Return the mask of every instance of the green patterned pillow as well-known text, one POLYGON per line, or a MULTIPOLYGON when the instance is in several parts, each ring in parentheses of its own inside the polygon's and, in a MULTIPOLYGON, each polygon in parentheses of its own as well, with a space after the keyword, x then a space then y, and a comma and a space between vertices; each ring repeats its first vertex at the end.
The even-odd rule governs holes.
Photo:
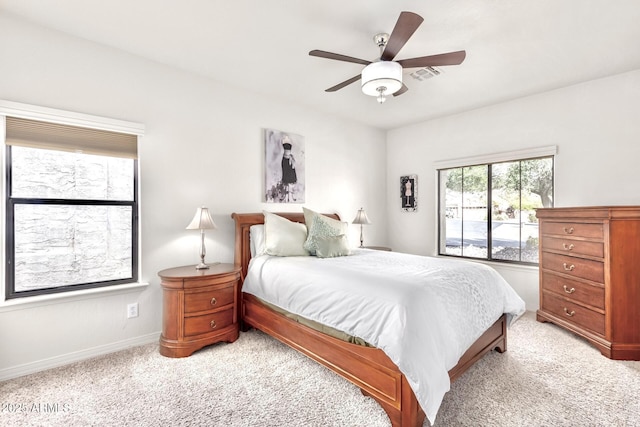
POLYGON ((317 241, 318 237, 334 237, 346 234, 348 229, 348 223, 338 221, 319 214, 314 214, 312 217, 311 226, 307 222, 308 228, 307 238, 304 244, 304 248, 312 255, 316 254, 318 244, 317 241))

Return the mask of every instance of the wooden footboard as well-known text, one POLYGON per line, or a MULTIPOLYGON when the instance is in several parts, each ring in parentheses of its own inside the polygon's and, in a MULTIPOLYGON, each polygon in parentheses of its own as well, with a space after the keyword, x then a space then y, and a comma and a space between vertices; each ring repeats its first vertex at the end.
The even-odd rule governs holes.
POLYGON ((385 354, 379 349, 348 343, 323 334, 290 319, 268 308, 251 295, 243 293, 243 318, 246 324, 262 331, 286 344, 323 365, 360 387, 364 393, 377 400, 390 417, 393 426, 421 426, 425 416, 404 376, 385 354))
MULTIPOLYGON (((243 294, 243 318, 246 325, 260 330, 277 339, 335 372, 360 387, 363 393, 375 399, 387 413, 393 426, 412 427, 422 426, 425 415, 405 377, 382 350, 349 343, 318 332, 268 308, 252 295, 243 294)), ((485 332, 463 356, 457 366, 449 371, 450 378, 454 380, 486 353, 495 348, 502 352, 506 350, 506 318, 504 315, 485 332)))
MULTIPOLYGON (((405 377, 382 350, 348 343, 314 330, 270 309, 253 296, 239 291, 240 313, 244 330, 249 327, 254 327, 277 339, 335 372, 359 387, 363 393, 375 399, 387 413, 394 427, 422 427, 425 415, 405 377)), ((495 348, 500 352, 506 351, 506 315, 503 315, 472 345, 449 374, 452 381, 457 378, 485 354, 495 348)), ((263 222, 263 215, 259 213, 232 215, 236 223, 236 264, 241 266, 244 279, 250 258, 249 226, 263 222)), ((291 220, 304 222, 303 214, 281 214, 291 220)))

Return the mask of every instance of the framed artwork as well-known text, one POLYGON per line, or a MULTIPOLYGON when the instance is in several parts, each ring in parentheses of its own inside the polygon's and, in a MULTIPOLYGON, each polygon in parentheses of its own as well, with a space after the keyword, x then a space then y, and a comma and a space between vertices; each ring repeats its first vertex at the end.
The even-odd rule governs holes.
POLYGON ((264 129, 265 151, 265 201, 271 203, 305 203, 305 150, 304 137, 296 134, 270 129, 264 129))
POLYGON ((417 211, 417 175, 408 175, 400 177, 400 185, 401 207, 403 211, 408 212, 413 212, 417 211))

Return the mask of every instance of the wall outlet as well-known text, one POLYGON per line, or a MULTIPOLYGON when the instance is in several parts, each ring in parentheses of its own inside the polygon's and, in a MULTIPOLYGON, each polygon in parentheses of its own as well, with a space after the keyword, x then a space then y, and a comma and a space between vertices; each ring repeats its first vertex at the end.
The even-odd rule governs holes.
POLYGON ((134 318, 138 317, 138 309, 139 307, 137 301, 136 303, 132 303, 127 305, 127 318, 134 318))

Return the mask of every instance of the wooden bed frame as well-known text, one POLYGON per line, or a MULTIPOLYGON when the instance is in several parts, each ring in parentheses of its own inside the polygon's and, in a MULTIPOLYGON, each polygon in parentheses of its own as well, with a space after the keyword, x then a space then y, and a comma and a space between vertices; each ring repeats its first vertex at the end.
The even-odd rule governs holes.
MULTIPOLYGON (((405 377, 382 350, 348 343, 316 331, 271 310, 250 294, 243 294, 240 286, 238 291, 239 315, 244 332, 251 327, 256 328, 288 345, 335 372, 361 388, 363 394, 374 398, 387 413, 393 427, 418 427, 423 425, 425 415, 405 377)), ((507 349, 506 316, 502 315, 464 354, 457 365, 448 372, 452 382, 485 354, 493 349, 501 353, 507 349)), ((232 217, 235 221, 235 264, 241 266, 243 280, 246 275, 250 256, 250 225, 265 223, 263 213, 249 213, 243 214, 233 213, 232 217)), ((276 213, 292 221, 304 223, 303 213, 276 213)), ((336 214, 328 214, 330 218, 339 219, 336 214)))

